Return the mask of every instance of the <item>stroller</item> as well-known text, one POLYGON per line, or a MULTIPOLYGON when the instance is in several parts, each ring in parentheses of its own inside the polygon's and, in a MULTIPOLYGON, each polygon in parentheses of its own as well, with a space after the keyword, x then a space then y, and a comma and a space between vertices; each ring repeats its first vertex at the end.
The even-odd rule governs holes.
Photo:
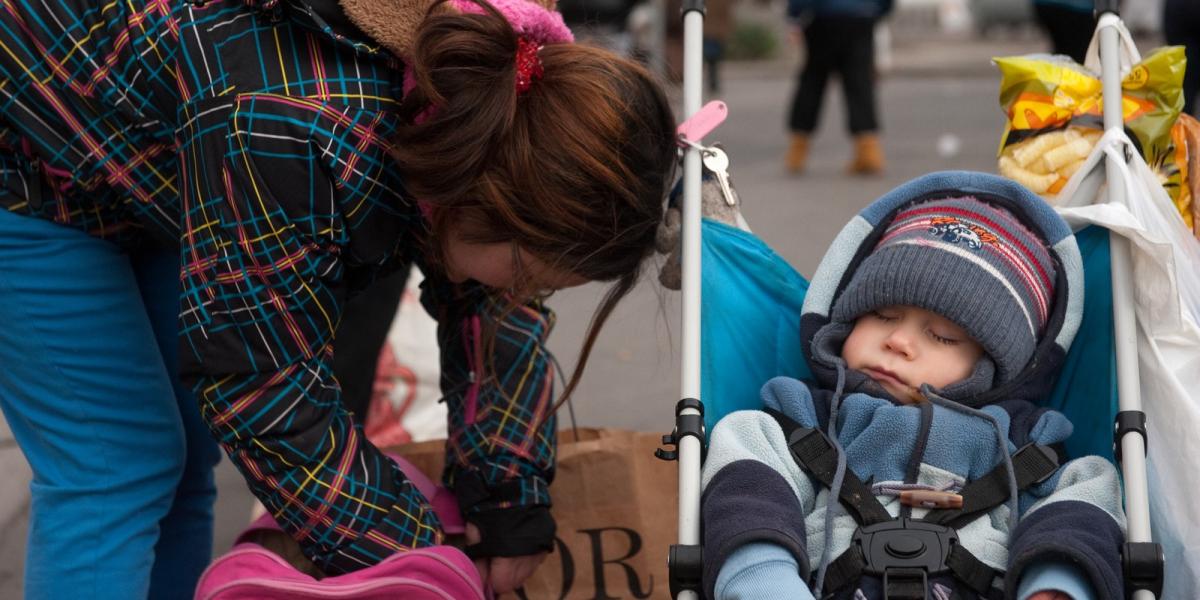
MULTIPOLYGON (((1193 548, 1200 533, 1200 511, 1184 504, 1200 483, 1200 473, 1186 461, 1196 443, 1188 431, 1200 424, 1200 300, 1200 246, 1177 225, 1178 215, 1138 154, 1122 128, 1121 78, 1139 58, 1112 1, 1097 1, 1099 20, 1088 61, 1102 70, 1105 134, 1081 170, 1060 193, 1059 213, 1072 225, 1083 256, 1086 304, 1076 338, 1048 406, 1062 412, 1080 425, 1068 446, 1069 455, 1096 454, 1116 458, 1123 470, 1128 529, 1122 555, 1128 597, 1196 597, 1200 590, 1200 565, 1193 548), (1164 554, 1171 557, 1171 569, 1164 572, 1164 554), (1146 444, 1154 432, 1156 445, 1146 444)), ((757 408, 758 387, 776 375, 804 378, 809 375, 796 334, 804 307, 828 305, 830 298, 804 298, 809 283, 750 232, 702 218, 700 197, 701 163, 718 172, 728 163, 722 154, 699 144, 699 136, 689 136, 684 165, 682 258, 683 284, 683 369, 675 429, 663 442, 677 449, 660 455, 679 459, 679 543, 670 548, 670 586, 674 598, 698 598, 703 580, 699 514, 701 466, 707 428, 733 410, 757 408)), ((699 33, 703 6, 685 6, 684 114, 699 115, 699 33)), ((815 277, 829 270, 823 262, 815 277)))

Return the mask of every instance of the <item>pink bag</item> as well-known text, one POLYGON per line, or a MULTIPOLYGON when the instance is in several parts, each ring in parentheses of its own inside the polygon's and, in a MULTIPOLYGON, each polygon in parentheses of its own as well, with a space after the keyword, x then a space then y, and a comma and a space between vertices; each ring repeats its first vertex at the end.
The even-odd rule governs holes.
MULTIPOLYGON (((306 600, 310 599, 379 600, 402 598, 409 600, 484 600, 489 597, 485 592, 477 570, 470 559, 460 549, 443 545, 394 554, 376 565, 347 574, 317 579, 299 570, 278 554, 248 539, 258 533, 281 530, 269 514, 265 514, 244 531, 231 551, 215 560, 200 577, 195 594, 195 600, 306 600)), ((448 535, 463 533, 465 527, 454 498, 449 491, 436 485, 404 459, 391 455, 426 498, 430 499, 448 535)))

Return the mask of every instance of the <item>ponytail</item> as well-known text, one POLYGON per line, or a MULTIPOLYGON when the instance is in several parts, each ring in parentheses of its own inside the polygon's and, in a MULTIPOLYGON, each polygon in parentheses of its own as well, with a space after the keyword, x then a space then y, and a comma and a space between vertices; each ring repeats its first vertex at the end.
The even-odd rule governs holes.
POLYGON ((664 211, 663 201, 676 167, 675 119, 661 87, 644 67, 606 50, 582 44, 538 41, 542 74, 518 94, 516 58, 521 36, 496 8, 484 0, 473 0, 482 11, 477 14, 436 10, 445 0, 432 6, 415 39, 410 63, 412 87, 400 105, 405 124, 397 134, 394 153, 409 193, 431 206, 431 257, 436 263, 445 253, 441 247, 452 224, 470 223, 463 233, 472 243, 512 243, 551 265, 591 280, 614 282, 595 313, 576 368, 560 400, 560 405, 576 386, 598 331, 619 300, 636 285, 643 263, 652 253, 656 228, 664 211))

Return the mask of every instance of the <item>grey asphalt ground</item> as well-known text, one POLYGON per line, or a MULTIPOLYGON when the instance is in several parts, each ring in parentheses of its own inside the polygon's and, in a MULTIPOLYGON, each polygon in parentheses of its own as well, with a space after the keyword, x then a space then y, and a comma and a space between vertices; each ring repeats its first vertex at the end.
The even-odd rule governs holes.
MULTIPOLYGON (((888 167, 885 175, 855 179, 842 174, 851 152, 838 85, 831 85, 807 173, 799 177, 785 174, 781 164, 788 140, 784 124, 798 62, 797 51, 789 48, 782 58, 766 62, 724 64, 721 98, 730 106, 729 119, 707 141, 721 141, 731 158, 731 176, 743 202, 743 212, 755 232, 805 275, 811 275, 832 238, 857 210, 896 185, 921 174, 940 169, 995 170, 995 154, 1004 118, 997 105, 998 77, 989 57, 1044 50, 1044 41, 1026 34, 987 40, 927 33, 899 34, 895 37, 891 70, 883 74, 879 91, 888 167)), ((614 313, 598 340, 573 406, 578 425, 667 432, 673 424, 672 406, 679 397, 680 297, 648 277, 614 313)), ((28 468, 0 419, 0 516, 0 598, 20 598, 28 497, 28 468)), ((551 302, 560 317, 550 344, 568 374, 573 369, 585 329, 603 288, 591 285, 559 293, 551 302)), ((253 501, 239 475, 225 461, 218 471, 216 553, 224 552, 247 522, 253 501)), ((562 426, 571 421, 563 412, 562 426)))

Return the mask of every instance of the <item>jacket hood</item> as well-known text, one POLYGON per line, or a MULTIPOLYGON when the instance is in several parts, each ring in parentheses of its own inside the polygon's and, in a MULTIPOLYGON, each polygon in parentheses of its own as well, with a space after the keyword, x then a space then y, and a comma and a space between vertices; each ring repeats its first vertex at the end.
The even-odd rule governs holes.
MULTIPOLYGON (((863 261, 873 250, 890 223, 900 210, 914 203, 967 196, 1004 208, 1046 243, 1056 268, 1053 302, 1046 324, 1031 359, 1016 376, 999 385, 991 386, 993 363, 982 359, 968 380, 939 391, 945 397, 969 406, 977 407, 1003 400, 1016 399, 1032 400, 1048 395, 1080 323, 1083 306, 1083 269, 1079 250, 1070 228, 1043 199, 1013 181, 990 174, 961 171, 945 171, 924 175, 899 186, 867 206, 841 230, 820 263, 811 281, 802 310, 800 329, 803 352, 813 373, 821 387, 832 388, 837 383, 841 347, 852 326, 848 323, 834 323, 831 316, 835 303, 863 261)), ((864 376, 851 372, 845 374, 847 389, 859 388, 876 396, 882 389, 864 376)))
POLYGON ((418 26, 425 17, 430 7, 434 4, 434 0, 336 0, 346 16, 373 40, 399 57, 407 57, 418 26))

